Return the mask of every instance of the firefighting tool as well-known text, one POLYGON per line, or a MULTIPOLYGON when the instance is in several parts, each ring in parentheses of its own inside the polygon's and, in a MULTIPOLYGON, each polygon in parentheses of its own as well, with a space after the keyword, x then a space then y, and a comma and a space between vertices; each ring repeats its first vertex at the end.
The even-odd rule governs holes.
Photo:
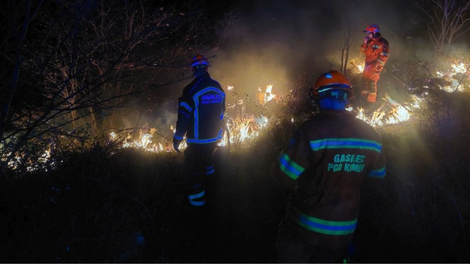
POLYGON ((378 25, 376 24, 372 24, 368 26, 364 32, 365 33, 374 33, 374 34, 380 31, 380 29, 378 25))
POLYGON ((352 89, 352 85, 348 78, 347 78, 342 74, 336 70, 332 70, 328 72, 321 75, 317 80, 314 86, 310 91, 310 96, 315 102, 319 102, 322 98, 331 97, 337 97, 337 99, 343 99, 338 97, 337 90, 341 90, 346 92, 347 96, 344 100, 349 98, 350 99, 354 97, 354 94, 352 89))

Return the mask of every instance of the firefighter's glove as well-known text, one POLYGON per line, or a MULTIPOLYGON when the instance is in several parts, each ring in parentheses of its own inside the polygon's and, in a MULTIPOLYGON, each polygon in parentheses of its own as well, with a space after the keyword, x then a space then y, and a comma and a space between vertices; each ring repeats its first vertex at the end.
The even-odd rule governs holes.
POLYGON ((175 137, 173 139, 173 148, 174 148, 176 152, 180 153, 179 146, 181 144, 182 140, 180 140, 175 137))
POLYGON ((368 44, 367 43, 369 40, 370 39, 369 36, 364 37, 364 41, 363 39, 364 44, 368 44))

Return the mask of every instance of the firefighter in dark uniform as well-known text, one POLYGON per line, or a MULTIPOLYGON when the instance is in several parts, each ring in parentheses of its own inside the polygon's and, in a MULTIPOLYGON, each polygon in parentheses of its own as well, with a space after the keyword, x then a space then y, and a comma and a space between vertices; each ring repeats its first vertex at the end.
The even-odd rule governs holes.
POLYGON ((347 248, 351 240, 356 227, 360 204, 359 189, 361 184, 367 177, 378 178, 385 178, 385 161, 381 137, 372 127, 345 110, 348 98, 352 98, 353 94, 350 81, 335 69, 320 76, 310 94, 320 106, 320 113, 302 124, 295 132, 287 148, 280 157, 279 178, 291 195, 285 217, 280 226, 277 245, 278 262, 342 262, 347 248))
POLYGON ((377 97, 377 83, 380 77, 380 74, 383 69, 388 58, 390 50, 388 41, 381 36, 380 29, 376 23, 368 26, 364 32, 367 34, 359 50, 366 55, 363 76, 363 88, 361 92, 361 98, 366 101, 368 108, 372 108, 376 101, 377 97))
POLYGON ((225 108, 225 93, 220 84, 211 78, 208 72, 209 63, 206 57, 202 55, 196 55, 193 59, 191 69, 195 78, 191 83, 184 88, 182 96, 179 98, 178 111, 178 117, 173 142, 174 149, 179 153, 179 146, 185 135, 188 146, 184 153, 185 182, 187 185, 189 203, 194 206, 203 206, 206 202, 204 179, 204 175, 212 175, 215 171, 213 161, 213 156, 218 142, 222 137, 223 129, 222 131, 225 108))

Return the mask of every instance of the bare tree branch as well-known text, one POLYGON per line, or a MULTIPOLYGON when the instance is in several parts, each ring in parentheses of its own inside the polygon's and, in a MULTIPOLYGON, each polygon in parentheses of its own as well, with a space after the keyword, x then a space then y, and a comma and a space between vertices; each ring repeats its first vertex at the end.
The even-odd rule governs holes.
POLYGON ((455 40, 470 30, 470 1, 458 0, 432 0, 430 1, 415 2, 418 9, 430 19, 427 26, 429 36, 437 52, 441 52, 445 44, 451 44, 455 40))
POLYGON ((6 94, 2 93, 0 123, 0 163, 5 164, 20 151, 37 142, 43 144, 46 137, 57 145, 66 144, 75 139, 79 129, 86 132, 81 141, 96 138, 106 130, 102 120, 106 118, 112 118, 116 110, 131 103, 140 94, 184 79, 175 74, 162 74, 188 67, 180 60, 188 58, 188 54, 205 42, 202 32, 211 30, 200 20, 203 16, 198 12, 186 12, 185 6, 171 7, 156 7, 154 2, 150 5, 145 5, 146 0, 140 0, 129 2, 97 0, 93 1, 69 0, 48 2, 24 0, 25 5, 13 0, 8 0, 9 21, 6 39, 14 36, 15 42, 2 41, 2 50, 5 54, 2 64, 10 69, 8 73, 10 81, 4 83, 9 87, 2 87, 6 94), (9 157, 5 161, 4 156, 9 153, 9 157))

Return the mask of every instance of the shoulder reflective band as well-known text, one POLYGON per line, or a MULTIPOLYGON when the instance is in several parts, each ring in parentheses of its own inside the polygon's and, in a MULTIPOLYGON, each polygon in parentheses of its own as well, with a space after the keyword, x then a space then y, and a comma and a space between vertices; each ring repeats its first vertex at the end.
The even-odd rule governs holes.
POLYGON ((313 151, 317 151, 323 149, 358 149, 371 150, 380 153, 382 149, 382 144, 372 140, 359 139, 355 138, 328 138, 319 140, 310 141, 310 145, 313 151))
POLYGON ((301 174, 305 169, 290 159, 288 155, 284 153, 284 154, 281 155, 280 162, 280 169, 288 176, 294 180, 296 180, 301 174))
POLYGON ((368 175, 369 177, 380 178, 384 178, 386 174, 386 170, 384 166, 383 168, 382 168, 375 170, 371 170, 369 174, 368 175))
POLYGON ((183 107, 189 111, 190 112, 192 112, 192 108, 185 102, 181 102, 179 105, 183 107))
POLYGON ((350 221, 329 221, 309 216, 301 212, 297 209, 292 206, 289 210, 289 216, 301 226, 311 231, 327 235, 346 235, 354 233, 357 223, 357 219, 350 221))

